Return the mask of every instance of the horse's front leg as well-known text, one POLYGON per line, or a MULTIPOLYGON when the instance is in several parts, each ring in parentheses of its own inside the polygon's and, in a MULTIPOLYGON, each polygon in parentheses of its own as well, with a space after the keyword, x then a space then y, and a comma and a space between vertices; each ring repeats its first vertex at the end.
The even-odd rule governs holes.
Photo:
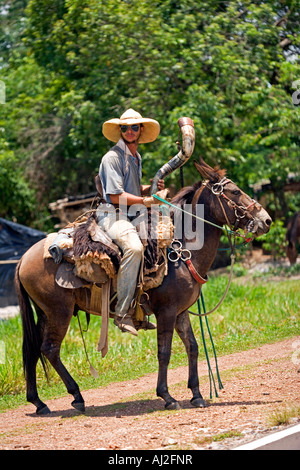
POLYGON ((157 387, 156 391, 158 396, 162 398, 165 402, 165 409, 171 410, 180 409, 180 404, 168 393, 167 376, 167 372, 171 354, 171 347, 172 341, 176 318, 176 312, 169 311, 160 311, 157 317, 157 333, 158 355, 159 370, 158 375, 157 387))
POLYGON ((191 404, 196 407, 206 407, 205 403, 199 389, 198 367, 197 363, 198 359, 198 347, 191 325, 188 311, 184 311, 179 315, 177 316, 176 321, 175 328, 177 332, 184 344, 188 355, 189 371, 188 388, 190 388, 192 392, 193 396, 191 400, 191 404))

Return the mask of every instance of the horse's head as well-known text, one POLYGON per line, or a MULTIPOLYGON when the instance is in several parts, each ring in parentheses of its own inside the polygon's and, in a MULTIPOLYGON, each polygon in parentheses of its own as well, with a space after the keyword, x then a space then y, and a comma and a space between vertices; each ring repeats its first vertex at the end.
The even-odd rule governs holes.
POLYGON ((200 158, 200 163, 194 162, 196 169, 205 179, 204 186, 210 189, 217 202, 214 206, 216 215, 220 223, 233 226, 234 230, 240 228, 252 233, 256 236, 258 236, 268 232, 272 222, 271 218, 264 208, 257 202, 251 198, 245 193, 233 182, 225 176, 226 171, 212 168, 200 158))

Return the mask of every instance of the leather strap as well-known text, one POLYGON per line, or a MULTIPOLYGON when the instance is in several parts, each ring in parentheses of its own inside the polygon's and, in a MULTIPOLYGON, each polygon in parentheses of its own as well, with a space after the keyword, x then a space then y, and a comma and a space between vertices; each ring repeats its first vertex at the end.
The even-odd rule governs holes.
POLYGON ((100 353, 101 350, 102 357, 106 357, 105 356, 108 350, 108 338, 109 316, 109 312, 111 279, 109 279, 102 287, 102 301, 101 310, 102 318, 101 331, 97 349, 100 353))
POLYGON ((206 279, 202 278, 195 268, 191 260, 189 259, 187 260, 185 260, 185 262, 192 276, 196 282, 202 285, 205 284, 208 280, 207 276, 206 279))

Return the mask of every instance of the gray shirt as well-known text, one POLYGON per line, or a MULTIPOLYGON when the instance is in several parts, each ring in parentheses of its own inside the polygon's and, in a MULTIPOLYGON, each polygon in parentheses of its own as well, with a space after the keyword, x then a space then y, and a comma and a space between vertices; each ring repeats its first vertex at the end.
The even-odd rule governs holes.
POLYGON ((129 149, 121 138, 117 144, 108 151, 103 157, 100 165, 99 176, 101 180, 103 191, 103 197, 105 201, 111 203, 109 194, 119 194, 126 192, 137 196, 141 196, 141 178, 142 174, 141 167, 141 157, 137 152, 138 162, 138 166, 129 149))

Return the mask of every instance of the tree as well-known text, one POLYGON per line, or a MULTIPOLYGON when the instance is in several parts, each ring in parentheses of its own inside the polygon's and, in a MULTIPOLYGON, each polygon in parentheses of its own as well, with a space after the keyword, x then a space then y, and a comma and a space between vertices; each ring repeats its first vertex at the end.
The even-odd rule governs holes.
POLYGON ((22 174, 17 165, 17 160, 13 152, 7 150, 7 144, 2 137, 0 140, 0 184, 1 188, 0 209, 0 217, 16 220, 20 223, 26 224, 27 220, 32 220, 34 216, 34 209, 36 209, 34 194, 33 190, 30 190, 22 174))
MULTIPOLYGON (((177 119, 186 114, 194 119, 196 134, 195 159, 202 155, 209 164, 220 164, 239 185, 249 192, 253 183, 266 176, 280 189, 288 173, 298 170, 300 108, 292 103, 293 82, 300 78, 299 51, 299 0, 242 2, 234 1, 217 2, 192 0, 177 2, 170 0, 88 0, 31 0, 28 4, 22 32, 22 49, 11 49, 6 77, 11 106, 6 106, 7 141, 24 166, 27 179, 32 182, 42 205, 68 194, 83 193, 93 190, 93 178, 102 157, 110 145, 101 134, 101 125, 106 119, 119 116, 126 108, 132 107, 149 116, 158 119, 161 125, 161 134, 156 142, 142 147, 145 181, 152 177, 158 168, 177 152, 175 141, 178 134, 177 119), (12 79, 19 85, 17 89, 11 90, 12 79), (33 182, 33 175, 40 175, 33 182)), ((189 162, 184 170, 186 184, 198 177, 189 162)), ((169 177, 167 183, 180 181, 177 174, 169 177)))

